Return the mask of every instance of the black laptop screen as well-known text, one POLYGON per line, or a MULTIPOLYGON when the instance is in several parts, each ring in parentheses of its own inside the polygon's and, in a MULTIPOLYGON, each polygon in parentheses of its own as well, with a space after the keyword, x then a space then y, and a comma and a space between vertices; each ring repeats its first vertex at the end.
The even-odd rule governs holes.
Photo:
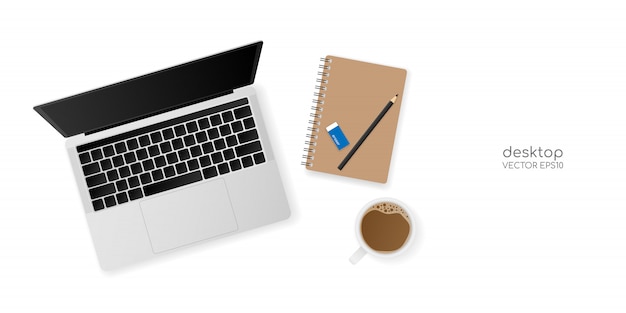
POLYGON ((262 45, 262 41, 253 44, 169 68, 111 85, 38 106, 33 108, 64 136, 68 137, 82 133, 87 133, 115 126, 205 100, 228 93, 237 88, 253 84, 262 45))

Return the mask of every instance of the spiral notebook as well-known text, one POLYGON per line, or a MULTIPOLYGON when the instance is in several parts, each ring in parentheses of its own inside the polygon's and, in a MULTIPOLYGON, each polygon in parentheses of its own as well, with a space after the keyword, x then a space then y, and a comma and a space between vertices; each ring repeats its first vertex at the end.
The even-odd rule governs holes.
POLYGON ((406 77, 405 69, 358 61, 329 55, 320 60, 316 89, 314 95, 311 117, 309 124, 303 165, 309 170, 383 183, 387 181, 406 77), (372 123, 390 100, 397 93, 397 99, 342 170, 337 169, 339 165, 359 139, 372 123), (330 126, 339 126, 348 143, 344 149, 326 129, 330 126))

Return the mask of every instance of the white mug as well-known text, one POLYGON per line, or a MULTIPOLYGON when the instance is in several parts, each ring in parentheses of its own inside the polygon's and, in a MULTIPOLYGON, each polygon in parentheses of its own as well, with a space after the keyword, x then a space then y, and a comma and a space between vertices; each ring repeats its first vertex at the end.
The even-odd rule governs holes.
POLYGON ((356 264, 362 259, 365 254, 370 254, 376 256, 387 258, 396 256, 404 252, 410 247, 416 232, 416 226, 414 218, 407 205, 397 199, 391 198, 378 198, 367 203, 361 210, 356 219, 356 236, 360 247, 357 249, 349 259, 352 264, 356 264), (371 248, 364 240, 361 230, 361 225, 364 216, 368 209, 374 205, 383 202, 387 202, 395 204, 402 208, 406 213, 408 217, 410 225, 409 233, 403 245, 398 249, 390 252, 382 253, 371 248))

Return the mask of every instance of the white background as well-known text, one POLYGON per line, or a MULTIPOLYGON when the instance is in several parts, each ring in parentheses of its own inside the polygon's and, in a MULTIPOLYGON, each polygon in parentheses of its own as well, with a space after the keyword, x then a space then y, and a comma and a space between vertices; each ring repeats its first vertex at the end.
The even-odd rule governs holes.
POLYGON ((362 1, 355 5, 341 5, 336 1, 311 1, 301 4, 276 5, 260 1, 188 2, 148 1, 138 3, 106 1, 106 5, 91 5, 84 1, 5 1, 0 6, 0 131, 3 147, 0 156, 0 312, 35 311, 214 311, 354 311, 358 308, 373 312, 626 312, 625 122, 626 86, 626 5, 619 1, 384 1, 362 1), (186 249, 115 272, 100 271, 61 136, 32 110, 33 106, 256 41, 265 41, 256 83, 292 209, 289 220, 235 236, 186 249), (299 164, 319 57, 331 54, 408 69, 408 75, 388 184, 384 185, 305 171, 299 164), (393 196, 407 203, 419 219, 419 239, 405 255, 390 261, 367 256, 355 267, 346 260, 355 249, 354 219, 361 206, 375 197, 393 196), (564 150, 563 170, 504 170, 502 151, 510 146, 524 149, 530 146, 564 150))

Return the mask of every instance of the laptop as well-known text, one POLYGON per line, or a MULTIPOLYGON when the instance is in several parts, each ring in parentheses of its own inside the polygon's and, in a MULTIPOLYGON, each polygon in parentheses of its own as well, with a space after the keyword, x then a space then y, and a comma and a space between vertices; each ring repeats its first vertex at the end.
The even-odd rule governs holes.
POLYGON ((34 107, 37 112, 67 139, 66 146, 100 265, 105 270, 115 269, 191 245, 231 235, 288 218, 290 210, 262 115, 262 109, 252 86, 260 57, 262 41, 62 99, 34 107))

